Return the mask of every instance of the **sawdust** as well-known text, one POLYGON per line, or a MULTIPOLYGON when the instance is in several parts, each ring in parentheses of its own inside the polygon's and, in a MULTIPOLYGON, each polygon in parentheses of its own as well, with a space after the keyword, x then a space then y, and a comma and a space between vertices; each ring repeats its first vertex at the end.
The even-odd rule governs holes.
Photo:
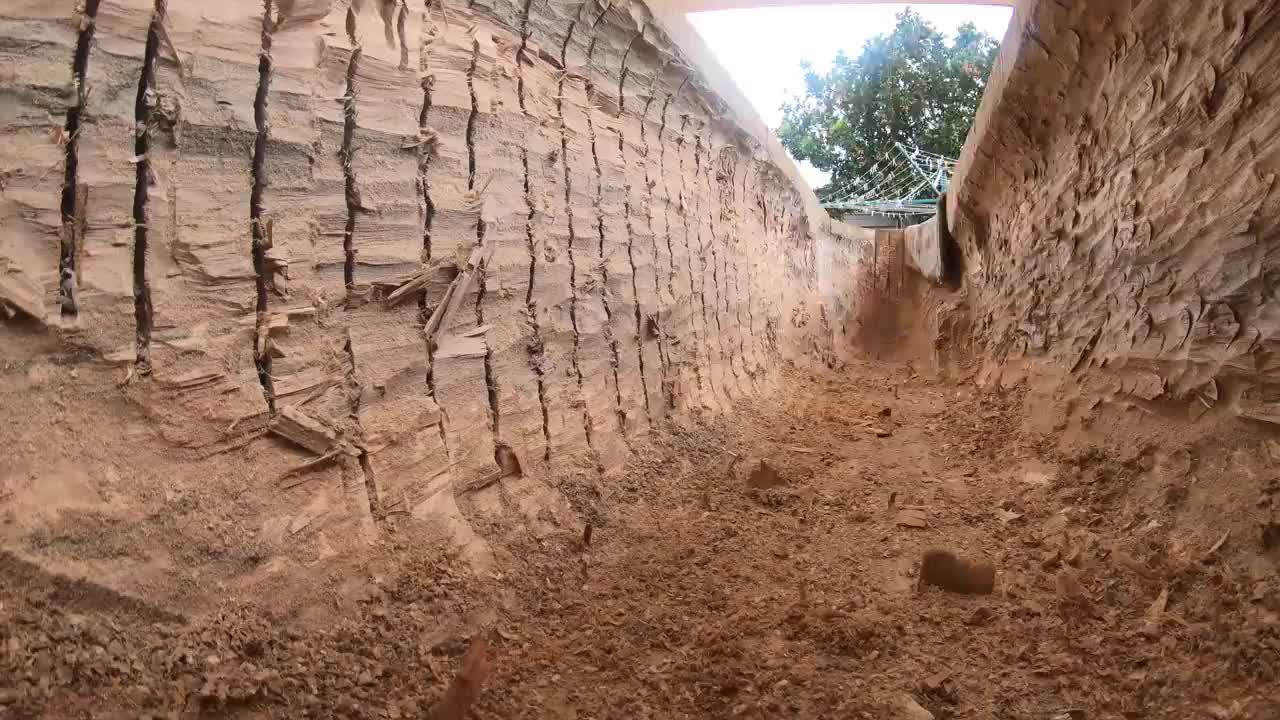
POLYGON ((205 594, 212 608, 181 613, 157 603, 185 594, 160 590, 143 602, 90 582, 72 581, 6 553, 0 596, 0 701, 11 716, 176 713, 183 717, 336 716, 382 718, 424 716, 438 705, 474 642, 487 643, 488 677, 472 708, 473 717, 921 717, 919 707, 937 718, 1188 717, 1271 718, 1280 710, 1280 597, 1275 550, 1264 550, 1258 517, 1275 510, 1265 438, 1237 425, 1188 427, 1155 423, 1124 410, 1056 402, 1032 381, 981 389, 969 381, 922 377, 910 367, 856 362, 829 376, 791 372, 781 394, 739 403, 730 414, 667 427, 620 472, 599 478, 588 467, 554 482, 502 480, 493 487, 506 511, 470 519, 495 552, 493 570, 480 576, 450 543, 407 521, 387 523, 380 541, 359 552, 321 553, 308 569, 259 558, 271 570, 243 576, 234 523, 210 522, 207 541, 234 550, 230 557, 193 554, 194 532, 175 551, 164 533, 117 532, 113 521, 82 508, 66 508, 56 523, 16 544, 46 567, 105 567, 118 553, 168 554, 205 567, 208 584, 186 591, 205 594), (969 596, 916 585, 924 552, 937 546, 997 568, 993 595, 969 596), (517 499, 549 484, 563 492, 576 520, 532 523, 517 499), (733 457, 763 459, 787 483, 751 488, 733 457), (928 515, 927 528, 901 528, 894 518, 908 506, 928 515), (1213 509, 1225 501, 1252 508, 1232 516, 1213 509), (879 438, 864 431, 870 423, 889 426, 893 437, 879 438))

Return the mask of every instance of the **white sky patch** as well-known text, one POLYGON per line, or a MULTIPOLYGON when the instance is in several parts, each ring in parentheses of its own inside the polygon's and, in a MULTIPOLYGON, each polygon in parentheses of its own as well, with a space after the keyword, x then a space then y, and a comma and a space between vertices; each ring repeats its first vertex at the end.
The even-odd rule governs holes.
MULTIPOLYGON (((827 72, 836 52, 843 49, 849 57, 857 57, 867 39, 892 31, 896 16, 907 4, 864 4, 734 10, 688 14, 688 18, 768 125, 775 129, 781 123, 781 104, 803 91, 804 85, 800 62, 807 59, 818 73, 827 72)), ((1002 39, 1012 13, 1010 7, 948 5, 916 5, 915 10, 941 31, 950 35, 961 23, 970 22, 998 40, 1002 39)), ((828 175, 806 163, 799 163, 801 172, 813 188, 826 184, 828 175)))

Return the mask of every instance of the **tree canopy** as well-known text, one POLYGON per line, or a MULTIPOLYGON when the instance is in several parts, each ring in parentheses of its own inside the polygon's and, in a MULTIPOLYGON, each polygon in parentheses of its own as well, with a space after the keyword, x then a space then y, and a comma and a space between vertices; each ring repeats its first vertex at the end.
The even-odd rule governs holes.
POLYGON ((971 23, 962 24, 948 43, 947 37, 909 7, 897 15, 894 31, 869 40, 855 59, 838 52, 828 73, 818 75, 807 61, 801 64, 805 72, 805 94, 783 104, 783 120, 778 132, 781 142, 797 160, 806 160, 819 169, 832 173, 830 183, 819 192, 822 197, 837 196, 852 179, 867 175, 874 164, 887 153, 896 152, 894 142, 957 158, 975 115, 998 50, 998 42, 971 23))

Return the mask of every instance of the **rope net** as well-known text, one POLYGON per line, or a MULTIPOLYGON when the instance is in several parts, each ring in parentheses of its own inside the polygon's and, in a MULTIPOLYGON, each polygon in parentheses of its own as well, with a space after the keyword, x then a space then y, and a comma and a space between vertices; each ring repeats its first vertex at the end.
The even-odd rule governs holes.
POLYGON ((936 197, 947 189, 956 163, 955 159, 927 151, 915 146, 908 147, 896 142, 894 150, 886 153, 865 172, 825 192, 826 199, 821 203, 824 208, 870 215, 930 215, 936 211, 936 197))

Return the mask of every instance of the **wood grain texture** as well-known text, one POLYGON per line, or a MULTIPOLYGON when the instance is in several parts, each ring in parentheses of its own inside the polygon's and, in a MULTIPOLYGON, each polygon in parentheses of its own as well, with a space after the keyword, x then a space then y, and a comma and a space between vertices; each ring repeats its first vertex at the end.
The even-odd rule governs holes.
MULTIPOLYGON (((39 331, 77 349, 77 362, 135 363, 134 191, 146 200, 146 270, 153 312, 149 359, 155 375, 126 385, 165 441, 188 450, 219 447, 246 426, 264 427, 271 411, 311 418, 348 451, 340 463, 345 510, 328 520, 370 535, 389 511, 443 524, 480 564, 486 553, 464 516, 489 506, 498 484, 453 500, 453 492, 493 473, 499 447, 514 450, 527 476, 577 464, 607 472, 627 459, 634 442, 672 414, 726 410, 747 393, 766 392, 783 361, 825 361, 845 346, 841 328, 807 320, 846 308, 853 283, 837 266, 856 256, 858 243, 810 222, 809 193, 756 131, 739 124, 720 92, 643 2, 581 4, 420 0, 395 4, 391 34, 381 15, 340 2, 285 17, 271 2, 169 3, 153 70, 145 173, 135 154, 135 108, 154 0, 119 0, 98 7, 81 91, 70 89, 84 15, 72 0, 22 2, 0 9, 0 50, 16 76, 2 88, 0 298, 11 312, 40 319, 39 331), (68 111, 80 103, 71 225, 62 211, 68 111), (76 278, 71 295, 59 287, 68 267, 76 278), (60 312, 72 295, 75 313, 60 312)), ((272 441, 286 468, 309 463, 290 443, 272 441)), ((5 343, 2 359, 28 358, 35 344, 5 343)))
POLYGON ((1275 250, 1280 211, 1277 183, 1280 82, 1273 70, 1280 53, 1275 37, 1280 11, 1273 2, 1218 0, 1170 7, 1137 2, 1021 3, 1004 45, 993 81, 957 171, 949 223, 963 250, 979 335, 995 363, 1026 357, 1043 359, 1096 379, 1095 387, 1108 397, 1138 404, 1160 400, 1190 403, 1196 415, 1208 409, 1272 421, 1280 420, 1280 386, 1275 371, 1278 261, 1275 250))

